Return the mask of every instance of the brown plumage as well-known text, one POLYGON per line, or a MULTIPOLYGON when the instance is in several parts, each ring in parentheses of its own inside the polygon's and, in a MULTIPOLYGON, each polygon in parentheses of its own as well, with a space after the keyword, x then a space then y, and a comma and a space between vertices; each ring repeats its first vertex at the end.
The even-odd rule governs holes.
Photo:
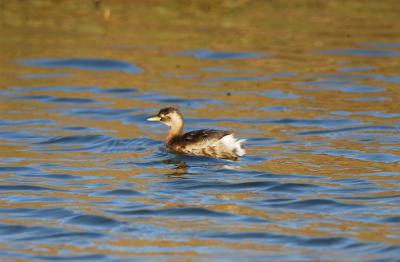
POLYGON ((241 143, 245 140, 238 140, 233 136, 232 132, 219 130, 206 129, 193 131, 183 134, 184 119, 178 110, 171 107, 161 109, 157 115, 149 118, 146 120, 153 121, 160 121, 169 126, 170 128, 166 141, 166 147, 177 153, 181 153, 229 159, 236 159, 246 153, 242 148, 241 143))

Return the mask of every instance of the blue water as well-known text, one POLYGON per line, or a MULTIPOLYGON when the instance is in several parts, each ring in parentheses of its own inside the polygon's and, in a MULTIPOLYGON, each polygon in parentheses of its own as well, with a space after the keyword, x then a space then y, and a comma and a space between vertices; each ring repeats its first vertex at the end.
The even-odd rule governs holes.
POLYGON ((20 62, 22 65, 29 66, 40 66, 45 67, 56 68, 60 67, 63 68, 76 68, 96 70, 102 70, 123 71, 131 73, 140 73, 144 70, 134 65, 126 62, 120 61, 107 59, 87 58, 79 58, 57 59, 36 59, 24 60, 20 62))

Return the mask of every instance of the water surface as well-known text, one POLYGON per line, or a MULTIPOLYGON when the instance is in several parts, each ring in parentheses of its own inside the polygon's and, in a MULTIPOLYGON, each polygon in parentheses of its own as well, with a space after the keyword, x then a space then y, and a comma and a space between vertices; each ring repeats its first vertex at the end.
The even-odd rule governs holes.
POLYGON ((400 255, 400 200, 399 179, 400 165, 399 6, 397 1, 366 2, 361 6, 355 1, 220 1, 193 2, 188 6, 176 1, 154 5, 147 3, 128 4, 119 0, 103 2, 5 1, 0 10, 0 205, 0 260, 51 260, 152 261, 181 260, 208 261, 396 261, 400 255), (236 136, 247 139, 245 146, 248 154, 237 161, 178 155, 168 152, 163 145, 167 128, 161 124, 146 122, 145 118, 166 106, 178 106, 186 118, 186 129, 213 128, 235 131, 236 136))

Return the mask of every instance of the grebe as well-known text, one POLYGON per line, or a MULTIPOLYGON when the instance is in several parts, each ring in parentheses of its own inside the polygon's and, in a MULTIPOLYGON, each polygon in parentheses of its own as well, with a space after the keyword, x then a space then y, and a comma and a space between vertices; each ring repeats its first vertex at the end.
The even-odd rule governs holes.
POLYGON ((160 110, 157 115, 147 118, 148 121, 158 121, 162 122, 170 127, 170 129, 166 139, 166 144, 167 148, 174 152, 194 155, 198 155, 219 158, 236 160, 239 157, 244 155, 245 151, 242 147, 242 143, 246 140, 242 139, 236 139, 232 132, 219 130, 206 129, 193 131, 183 134, 184 119, 178 110, 172 107, 168 107, 160 110))

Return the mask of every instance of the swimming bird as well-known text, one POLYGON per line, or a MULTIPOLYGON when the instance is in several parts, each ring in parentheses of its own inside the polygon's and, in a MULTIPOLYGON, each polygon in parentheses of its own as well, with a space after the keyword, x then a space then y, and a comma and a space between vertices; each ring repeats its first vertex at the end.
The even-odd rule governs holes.
POLYGON ((208 129, 196 130, 183 134, 184 120, 179 110, 172 107, 168 107, 160 110, 157 115, 147 118, 148 121, 159 121, 170 127, 170 129, 166 139, 166 147, 172 151, 178 153, 211 157, 235 160, 246 153, 242 147, 242 143, 246 140, 235 138, 232 132, 219 130, 208 129))

